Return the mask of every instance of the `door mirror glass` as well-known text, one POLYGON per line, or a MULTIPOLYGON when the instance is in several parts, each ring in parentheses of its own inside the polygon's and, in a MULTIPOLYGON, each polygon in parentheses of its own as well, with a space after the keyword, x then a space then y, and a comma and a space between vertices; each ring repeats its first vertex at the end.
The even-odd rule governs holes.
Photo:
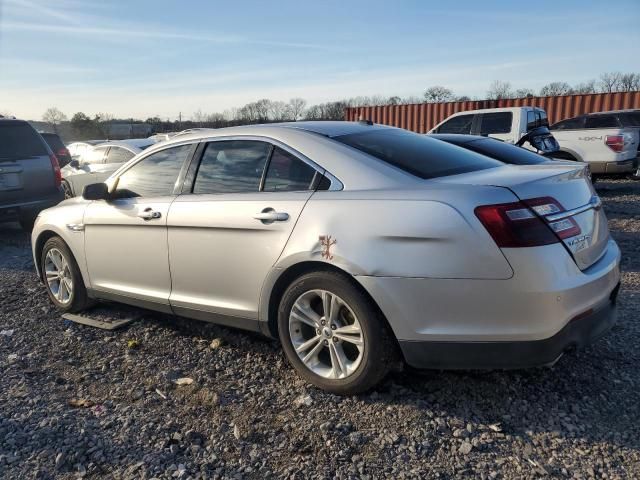
POLYGON ((69 165, 73 168, 78 169, 80 166, 80 162, 78 160, 74 159, 69 162, 69 165))
POLYGON ((84 186, 82 197, 87 200, 105 200, 109 198, 109 193, 107 185, 104 183, 95 183, 84 186))

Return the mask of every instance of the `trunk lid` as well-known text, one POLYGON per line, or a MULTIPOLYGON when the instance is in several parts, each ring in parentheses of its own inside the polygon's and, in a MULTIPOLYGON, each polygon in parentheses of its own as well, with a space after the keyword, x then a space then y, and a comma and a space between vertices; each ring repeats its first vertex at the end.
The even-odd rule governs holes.
POLYGON ((578 267, 583 270, 595 263, 604 253, 609 237, 608 223, 599 199, 587 175, 587 171, 584 165, 542 165, 511 165, 437 179, 436 182, 449 183, 498 186, 508 188, 524 203, 528 204, 553 230, 564 227, 563 232, 571 232, 571 237, 558 236, 574 259, 578 267), (550 198, 557 202, 562 209, 540 207, 551 202, 538 200, 550 198))

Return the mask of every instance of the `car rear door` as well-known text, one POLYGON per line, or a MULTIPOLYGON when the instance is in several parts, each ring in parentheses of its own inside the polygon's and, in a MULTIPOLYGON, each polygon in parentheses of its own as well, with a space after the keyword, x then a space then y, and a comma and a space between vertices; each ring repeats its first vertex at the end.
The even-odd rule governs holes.
POLYGON ((257 320, 260 294, 264 279, 279 257, 305 204, 312 194, 315 182, 319 181, 320 172, 293 152, 265 141, 249 139, 213 141, 202 145, 195 179, 171 206, 168 220, 169 256, 172 279, 171 306, 177 314, 208 318, 215 315, 218 322, 236 324, 244 319, 257 320))
POLYGON ((145 305, 140 302, 150 302, 158 309, 170 312, 168 301, 171 284, 169 268, 167 240, 167 216, 171 202, 175 199, 187 161, 192 153, 193 146, 189 144, 162 149, 149 154, 122 172, 114 182, 113 199, 94 201, 87 206, 84 219, 85 237, 85 255, 92 289, 96 290, 102 298, 129 297, 129 303, 145 305))
POLYGON ((43 139, 26 121, 0 120, 0 207, 9 207, 13 205, 35 202, 44 198, 55 196, 58 193, 50 151, 43 139))

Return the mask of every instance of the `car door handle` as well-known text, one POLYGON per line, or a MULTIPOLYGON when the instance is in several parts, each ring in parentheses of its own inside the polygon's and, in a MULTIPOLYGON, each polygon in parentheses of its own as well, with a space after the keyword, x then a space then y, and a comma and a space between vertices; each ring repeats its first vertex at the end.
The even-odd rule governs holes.
POLYGON ((277 221, 287 221, 289 218, 289 214, 285 212, 277 212, 272 209, 266 209, 261 212, 253 216, 253 218, 261 221, 264 223, 271 223, 277 221))
POLYGON ((138 217, 143 219, 144 220, 149 220, 158 219, 162 217, 161 212, 157 211, 154 211, 150 208, 146 208, 143 212, 138 215, 138 217))

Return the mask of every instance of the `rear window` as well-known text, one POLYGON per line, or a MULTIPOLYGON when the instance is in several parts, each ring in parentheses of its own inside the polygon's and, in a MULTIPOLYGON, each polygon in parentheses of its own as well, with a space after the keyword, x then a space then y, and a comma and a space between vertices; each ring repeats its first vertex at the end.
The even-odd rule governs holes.
POLYGON ((494 113, 486 113, 482 115, 481 120, 480 134, 483 135, 493 134, 508 133, 511 131, 512 121, 512 112, 496 112, 494 113))
POLYGON ((618 121, 616 117, 612 115, 596 115, 587 117, 585 123, 585 128, 617 128, 620 126, 618 121))
POLYGON ((566 130, 579 129, 583 128, 584 122, 584 117, 575 117, 558 122, 550 127, 550 130, 566 130))
POLYGON ((529 150, 499 141, 492 139, 485 139, 465 143, 461 146, 470 150, 479 153, 508 164, 525 165, 545 163, 548 159, 529 150))
POLYGON ((624 127, 640 127, 640 112, 633 112, 629 113, 625 113, 620 116, 624 127))
POLYGON ((333 139, 370 155, 420 178, 427 179, 498 167, 503 163, 432 138, 399 129, 382 129, 369 132, 352 134, 335 137, 333 139))
POLYGON ((58 135, 54 134, 46 133, 41 134, 41 135, 49 146, 54 152, 58 152, 65 147, 58 135))
POLYGON ((7 123, 0 121, 0 158, 5 159, 20 159, 48 155, 48 152, 39 134, 29 125, 25 123, 7 123))
POLYGON ((438 133, 470 134, 472 126, 474 115, 462 115, 451 118, 440 126, 437 130, 438 133))

